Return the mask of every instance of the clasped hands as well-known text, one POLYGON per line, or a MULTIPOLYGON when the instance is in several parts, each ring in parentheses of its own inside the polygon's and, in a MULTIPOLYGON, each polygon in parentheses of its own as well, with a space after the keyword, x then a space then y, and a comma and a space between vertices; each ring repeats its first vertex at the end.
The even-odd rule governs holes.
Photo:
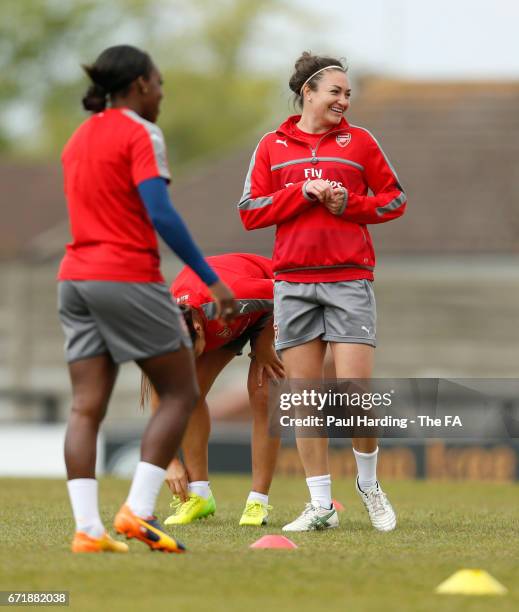
POLYGON ((340 215, 343 211, 347 196, 347 191, 343 186, 333 187, 328 181, 321 179, 317 179, 306 182, 304 188, 308 196, 316 199, 327 208, 328 211, 335 215, 340 215))

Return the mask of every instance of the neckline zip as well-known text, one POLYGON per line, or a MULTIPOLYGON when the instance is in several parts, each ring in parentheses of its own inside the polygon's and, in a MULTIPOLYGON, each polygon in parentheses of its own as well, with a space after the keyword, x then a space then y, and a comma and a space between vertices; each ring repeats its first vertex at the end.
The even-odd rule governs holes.
POLYGON ((342 128, 336 129, 323 134, 314 147, 301 138, 296 135, 290 133, 286 131, 279 130, 279 134, 280 133, 287 138, 294 140, 299 143, 306 145, 310 149, 312 160, 311 158, 311 163, 315 165, 319 162, 317 155, 318 149, 324 139, 331 135, 339 133, 345 131, 350 126, 343 126, 342 128))
POLYGON ((310 149, 312 156, 312 158, 316 160, 315 162, 312 159, 312 163, 317 163, 318 162, 317 155, 317 151, 320 145, 325 138, 333 134, 344 131, 345 128, 340 128, 342 129, 333 130, 324 134, 317 142, 317 143, 313 149, 312 149, 311 145, 308 145, 310 149))

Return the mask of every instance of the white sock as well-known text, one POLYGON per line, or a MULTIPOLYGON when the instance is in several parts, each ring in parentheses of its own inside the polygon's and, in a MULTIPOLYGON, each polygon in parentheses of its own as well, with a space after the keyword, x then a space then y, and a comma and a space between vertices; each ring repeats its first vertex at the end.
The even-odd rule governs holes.
POLYGON ((83 532, 95 538, 101 537, 106 531, 100 518, 98 504, 98 482, 94 479, 75 479, 67 481, 67 486, 71 503, 77 531, 83 532))
POLYGON ((142 518, 148 518, 153 515, 157 496, 164 481, 166 473, 166 470, 155 465, 141 461, 137 466, 126 503, 132 511, 138 516, 142 518))
POLYGON ((378 446, 377 449, 371 453, 363 453, 358 451, 353 448, 353 452, 356 460, 358 472, 358 478, 359 486, 362 491, 366 491, 376 485, 377 481, 377 476, 376 474, 377 468, 378 446))
POLYGON ((210 485, 209 481, 194 481, 188 483, 188 492, 196 494, 205 499, 207 499, 211 496, 211 492, 210 485))
POLYGON ((331 508, 332 504, 331 497, 331 474, 306 478, 306 479, 309 490, 312 503, 313 502, 317 502, 324 508, 331 508))
POLYGON ((268 505, 268 495, 260 493, 253 491, 251 491, 247 499, 247 503, 257 501, 263 503, 264 505, 268 505))

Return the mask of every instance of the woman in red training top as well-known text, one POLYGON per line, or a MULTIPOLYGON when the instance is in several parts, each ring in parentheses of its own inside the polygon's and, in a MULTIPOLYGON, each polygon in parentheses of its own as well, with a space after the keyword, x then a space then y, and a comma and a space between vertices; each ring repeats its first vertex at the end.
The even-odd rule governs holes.
POLYGON ((232 318, 234 311, 233 296, 204 259, 170 201, 166 185, 170 178, 162 132, 156 125, 162 94, 162 76, 148 54, 134 47, 121 45, 104 50, 92 65, 83 67, 92 82, 83 100, 83 107, 93 114, 78 127, 65 146, 62 157, 65 188, 72 238, 58 272, 59 314, 66 338, 65 350, 72 387, 72 408, 64 444, 69 493, 77 529, 72 545, 73 552, 128 552, 127 544, 110 539, 99 515, 95 470, 97 437, 121 363, 134 360, 156 387, 161 401, 142 438, 141 456, 128 497, 115 519, 115 530, 145 543, 152 549, 181 553, 185 548, 164 531, 153 515, 156 498, 165 476, 165 471, 179 444, 198 395, 190 338, 184 331, 178 307, 173 303, 160 271, 156 230, 176 253, 208 284, 225 317, 232 318))
MULTIPOLYGON (((259 526, 267 523, 270 508, 268 496, 276 461, 279 439, 270 436, 267 400, 268 381, 284 377, 284 371, 273 345, 274 334, 272 317, 273 305, 273 277, 271 259, 254 254, 231 253, 207 258, 207 262, 234 294, 237 316, 231 323, 225 323, 215 318, 215 302, 204 283, 186 266, 171 285, 171 293, 181 307, 193 342, 196 359, 196 370, 201 396, 190 418, 182 443, 183 463, 175 458, 168 468, 167 481, 174 495, 172 515, 164 522, 168 525, 185 524, 215 513, 216 505, 210 486, 208 472, 208 444, 210 432, 210 416, 206 397, 216 379, 222 371, 242 350, 249 341, 251 349, 247 387, 253 422, 251 446, 252 454, 252 486, 239 525, 259 526)), ((157 403, 156 393, 152 394, 152 411, 157 403)))
MULTIPOLYGON (((312 55, 306 51, 297 61, 289 83, 303 114, 289 117, 280 127, 262 137, 253 155, 238 208, 244 225, 249 230, 277 225, 273 264, 275 278, 274 311, 277 350, 281 352, 288 379, 321 380, 326 347, 330 343, 338 379, 369 379, 372 374, 375 342, 376 308, 372 285, 375 256, 367 224, 386 222, 401 216, 405 211, 406 199, 395 172, 375 138, 365 129, 349 124, 344 117, 350 103, 351 90, 345 67, 340 60, 312 55)), ((307 478, 311 501, 297 519, 284 527, 285 532, 338 527, 338 517, 332 505, 327 438, 298 438, 297 445, 307 478)), ((358 469, 356 488, 368 511, 373 526, 380 531, 391 531, 396 525, 395 514, 376 477, 377 440, 372 438, 354 438, 353 447, 358 469)))

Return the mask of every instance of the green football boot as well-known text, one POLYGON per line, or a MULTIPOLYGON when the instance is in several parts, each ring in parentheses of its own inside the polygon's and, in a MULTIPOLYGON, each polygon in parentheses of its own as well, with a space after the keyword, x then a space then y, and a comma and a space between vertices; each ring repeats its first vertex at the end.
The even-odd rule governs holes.
POLYGON ((206 518, 215 514, 216 508, 215 500, 212 494, 206 499, 194 493, 188 493, 188 501, 182 502, 178 496, 174 496, 170 506, 173 510, 173 514, 164 521, 164 525, 173 525, 188 524, 198 519, 206 518))

